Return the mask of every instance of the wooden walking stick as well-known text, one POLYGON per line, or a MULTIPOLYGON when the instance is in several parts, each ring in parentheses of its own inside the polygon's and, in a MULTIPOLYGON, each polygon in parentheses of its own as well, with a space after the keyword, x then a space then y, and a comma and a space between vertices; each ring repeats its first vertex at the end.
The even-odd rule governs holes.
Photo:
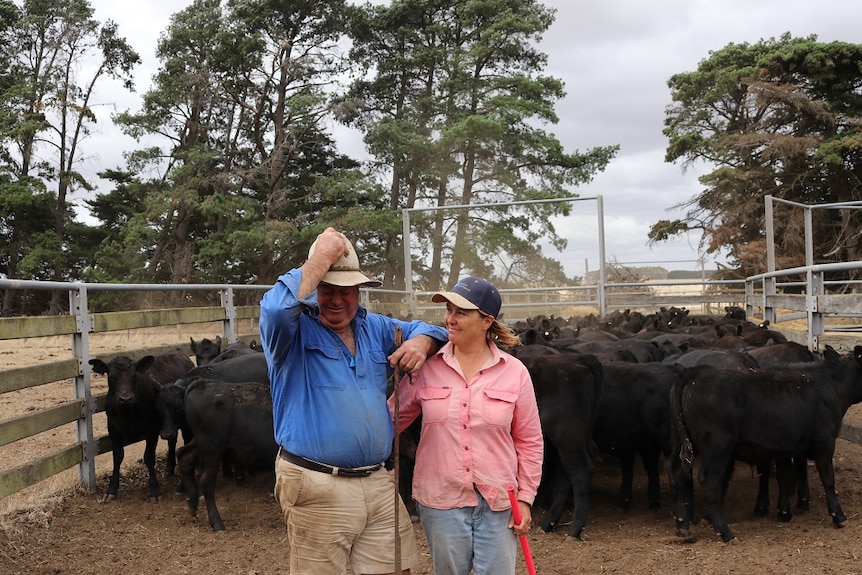
MULTIPOLYGON (((399 501, 400 495, 399 491, 400 477, 400 448, 399 444, 400 434, 398 430, 399 420, 399 402, 398 387, 401 377, 400 370, 397 363, 393 375, 394 412, 393 463, 394 489, 394 507, 395 511, 394 522, 395 537, 394 558, 394 571, 395 575, 401 575, 402 571, 401 566, 401 544, 399 524, 399 518, 400 512, 399 501)), ((403 329, 399 326, 395 328, 395 348, 397 349, 402 344, 403 338, 403 329)))

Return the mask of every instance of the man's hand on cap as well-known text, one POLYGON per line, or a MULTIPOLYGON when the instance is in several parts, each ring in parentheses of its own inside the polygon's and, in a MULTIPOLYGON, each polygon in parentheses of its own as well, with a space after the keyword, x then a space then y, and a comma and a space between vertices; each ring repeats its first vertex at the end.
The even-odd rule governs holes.
POLYGON ((349 250, 346 238, 343 234, 332 227, 328 227, 324 231, 318 238, 315 253, 319 251, 321 255, 325 255, 328 259, 330 264, 335 262, 343 256, 349 255, 349 250))

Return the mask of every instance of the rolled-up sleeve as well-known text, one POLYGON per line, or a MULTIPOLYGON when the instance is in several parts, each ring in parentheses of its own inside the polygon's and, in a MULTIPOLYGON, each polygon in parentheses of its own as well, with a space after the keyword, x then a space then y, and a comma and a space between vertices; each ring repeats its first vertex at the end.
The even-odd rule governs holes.
POLYGON ((270 364, 283 360, 291 343, 295 339, 299 326, 299 315, 305 306, 314 304, 315 300, 301 301, 297 297, 302 274, 301 269, 296 268, 278 278, 273 287, 265 293, 260 302, 261 313, 259 323, 261 342, 270 364))

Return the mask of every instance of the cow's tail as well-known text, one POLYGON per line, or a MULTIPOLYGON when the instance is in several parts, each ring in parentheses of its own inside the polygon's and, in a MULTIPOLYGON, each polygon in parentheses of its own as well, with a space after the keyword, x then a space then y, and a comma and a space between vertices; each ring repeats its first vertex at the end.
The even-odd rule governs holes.
POLYGON ((678 463, 686 473, 691 473, 691 470, 694 458, 694 450, 685 421, 682 402, 682 394, 684 389, 687 384, 687 378, 682 378, 671 387, 670 398, 671 423, 672 443, 672 457, 678 458, 678 463))
POLYGON ((601 364, 596 356, 592 354, 582 354, 578 356, 580 363, 588 368, 592 375, 594 384, 593 402, 591 408, 592 417, 590 421, 588 451, 591 457, 595 461, 600 460, 600 451, 594 440, 594 431, 599 411, 598 407, 601 399, 604 375, 604 371, 601 364))

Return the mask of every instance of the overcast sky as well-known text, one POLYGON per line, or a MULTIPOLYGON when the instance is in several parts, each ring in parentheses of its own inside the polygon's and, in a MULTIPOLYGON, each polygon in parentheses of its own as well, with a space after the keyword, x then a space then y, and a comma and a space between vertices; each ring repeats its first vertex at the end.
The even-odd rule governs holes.
MULTIPOLYGON (((855 0, 606 0, 598 1, 548 0, 544 3, 557 9, 556 20, 544 37, 540 46, 550 59, 545 73, 565 81, 567 96, 557 104, 559 124, 549 127, 569 152, 607 145, 621 146, 615 161, 589 185, 571 191, 584 198, 602 197, 606 258, 631 265, 661 265, 668 269, 699 269, 697 245, 699 235, 650 248, 646 246, 648 229, 655 221, 681 217, 684 212, 670 208, 695 196, 700 188, 697 179, 703 167, 683 172, 680 166, 663 162, 667 139, 661 134, 665 107, 671 102, 666 80, 673 74, 695 70, 699 62, 729 43, 752 43, 788 32, 797 37, 816 34, 821 42, 842 41, 862 44, 862 2, 855 0)), ((136 109, 158 65, 154 55, 156 41, 168 24, 170 15, 191 3, 186 0, 91 0, 97 21, 115 20, 121 33, 139 53, 144 63, 137 69, 136 96, 101 90, 99 100, 115 103, 117 110, 136 109)), ((571 240, 564 254, 548 253, 562 260, 569 275, 583 275, 586 268, 598 268, 597 200, 575 201, 573 215, 558 222, 559 231, 571 240)), ((122 151, 134 148, 134 142, 111 128, 106 120, 93 138, 84 145, 97 158, 91 161, 96 170, 122 165, 122 151)), ((341 130, 334 133, 344 152, 360 155, 361 140, 341 130)), ((104 106, 99 115, 107 120, 113 106, 104 106)), ((704 262, 708 270, 716 265, 711 255, 704 262)))

